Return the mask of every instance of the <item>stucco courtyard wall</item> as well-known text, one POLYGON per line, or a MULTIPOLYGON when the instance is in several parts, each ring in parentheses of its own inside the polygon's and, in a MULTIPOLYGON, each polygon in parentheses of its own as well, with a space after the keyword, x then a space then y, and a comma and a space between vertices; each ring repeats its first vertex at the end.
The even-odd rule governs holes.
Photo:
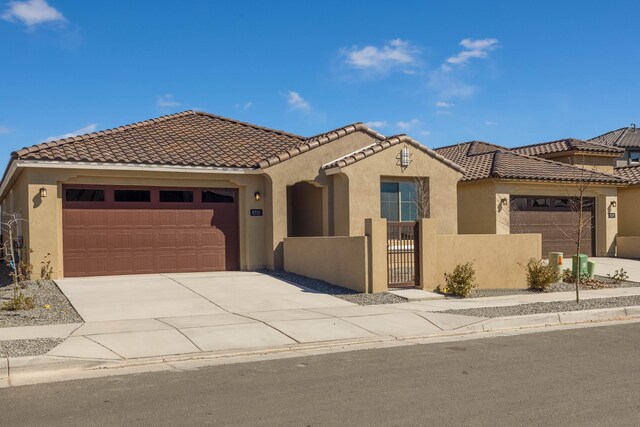
POLYGON ((617 239, 617 256, 624 258, 640 258, 640 237, 629 237, 619 236, 617 239))
POLYGON ((625 188, 620 188, 618 192, 618 203, 619 223, 618 228, 620 236, 633 236, 640 237, 640 185, 636 185, 625 188))
POLYGON ((472 261, 476 274, 476 281, 479 288, 527 288, 526 275, 524 265, 532 258, 541 259, 542 242, 540 234, 486 235, 477 234, 459 235, 438 235, 436 227, 432 220, 423 218, 420 222, 420 287, 426 290, 433 290, 439 285, 445 285, 444 274, 452 272, 457 265, 472 261))
POLYGON ((301 237, 285 238, 283 243, 284 251, 284 267, 286 271, 312 278, 319 279, 335 285, 361 292, 367 292, 369 260, 368 253, 368 241, 366 236, 355 236, 351 237, 301 237))
MULTIPOLYGON (((18 205, 24 205, 29 223, 25 230, 25 245, 33 251, 29 257, 37 276, 40 263, 49 252, 55 278, 64 277, 62 217, 62 184, 81 184, 139 186, 224 188, 234 188, 239 190, 240 265, 242 270, 254 270, 266 267, 266 259, 264 251, 264 217, 253 217, 249 215, 249 209, 264 207, 262 201, 256 201, 253 195, 257 191, 265 193, 265 180, 261 175, 239 174, 223 174, 207 172, 160 172, 136 170, 132 168, 126 170, 103 168, 99 169, 30 167, 23 169, 16 183, 12 187, 15 194, 19 194, 22 198, 18 205), (47 198, 41 198, 38 194, 43 186, 47 191, 47 198)), ((8 205, 7 196, 2 205, 8 205)))

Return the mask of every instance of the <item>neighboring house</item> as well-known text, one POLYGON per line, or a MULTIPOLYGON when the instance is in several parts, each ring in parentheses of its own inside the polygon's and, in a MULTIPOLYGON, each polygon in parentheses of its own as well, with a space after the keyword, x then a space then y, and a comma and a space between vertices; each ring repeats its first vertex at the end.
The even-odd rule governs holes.
POLYGON ((631 124, 630 126, 611 131, 591 139, 588 142, 604 146, 617 147, 624 150, 620 157, 616 162, 616 166, 635 165, 640 165, 640 131, 637 129, 635 124, 631 124))
POLYGON ((619 189, 618 195, 619 231, 617 242, 618 256, 633 258, 640 258, 640 165, 616 167, 615 174, 629 181, 629 187, 619 189))
POLYGON ((614 256, 618 222, 615 214, 619 187, 626 187, 627 179, 613 174, 613 161, 622 154, 620 149, 570 139, 511 149, 480 141, 473 141, 436 149, 437 153, 462 166, 467 172, 458 186, 458 230, 460 234, 493 234, 542 233, 542 255, 552 251, 559 251, 569 255, 575 254, 576 216, 572 210, 573 198, 578 194, 575 189, 583 183, 586 187, 583 209, 590 224, 590 232, 585 233, 581 251, 589 255, 614 256))
POLYGON ((3 213, 15 213, 25 220, 18 232, 25 254, 36 267, 49 253, 55 277, 195 271, 277 269, 283 266, 283 238, 301 236, 363 236, 366 219, 383 216, 391 220, 416 220, 416 214, 410 205, 416 189, 411 185, 416 177, 428 179, 431 216, 438 234, 456 234, 458 225, 456 187, 465 169, 406 136, 386 138, 360 122, 309 138, 200 112, 188 111, 107 130, 40 144, 13 152, 3 177, 0 192, 3 213))

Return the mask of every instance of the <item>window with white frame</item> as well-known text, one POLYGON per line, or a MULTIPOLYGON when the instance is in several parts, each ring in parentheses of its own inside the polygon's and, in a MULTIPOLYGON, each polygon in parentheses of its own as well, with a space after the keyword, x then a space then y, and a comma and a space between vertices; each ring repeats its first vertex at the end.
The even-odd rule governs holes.
POLYGON ((396 182, 382 181, 381 186, 380 198, 381 204, 381 217, 391 221, 401 221, 405 222, 416 221, 418 217, 417 201, 417 191, 415 182, 396 182))

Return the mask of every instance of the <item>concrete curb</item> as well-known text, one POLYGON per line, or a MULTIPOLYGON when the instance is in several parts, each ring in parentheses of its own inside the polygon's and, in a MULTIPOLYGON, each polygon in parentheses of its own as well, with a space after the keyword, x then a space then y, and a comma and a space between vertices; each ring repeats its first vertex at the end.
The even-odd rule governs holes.
POLYGON ((356 350, 362 348, 379 348, 388 346, 405 345, 415 339, 441 338, 461 336, 474 336, 478 338, 499 331, 516 331, 522 329, 572 325, 599 322, 632 320, 640 318, 640 306, 538 314, 497 318, 492 318, 464 327, 448 331, 442 331, 424 336, 411 336, 397 338, 388 336, 307 343, 276 347, 210 352, 189 353, 168 356, 119 360, 74 359, 51 356, 32 356, 0 359, 0 388, 11 385, 12 376, 29 376, 53 374, 59 375, 57 380, 65 380, 65 373, 85 373, 89 374, 107 370, 113 375, 126 372, 132 368, 146 368, 141 372, 154 370, 154 366, 164 365, 166 369, 179 369, 180 363, 192 361, 194 366, 209 366, 217 364, 256 360, 263 358, 291 357, 339 351, 356 350))

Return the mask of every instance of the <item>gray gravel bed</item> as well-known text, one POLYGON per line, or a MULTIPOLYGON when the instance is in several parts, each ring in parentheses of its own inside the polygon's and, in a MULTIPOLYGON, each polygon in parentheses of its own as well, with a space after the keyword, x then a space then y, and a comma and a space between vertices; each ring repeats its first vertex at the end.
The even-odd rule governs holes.
POLYGON ((61 338, 41 338, 39 339, 11 340, 9 341, 0 341, 0 357, 12 357, 33 356, 44 355, 63 341, 65 340, 61 338))
MULTIPOLYGON (((38 282, 26 282, 26 287, 20 290, 26 295, 34 298, 35 308, 28 311, 12 311, 0 310, 0 327, 30 326, 37 325, 59 324, 70 323, 83 323, 82 319, 64 295, 53 281, 40 281, 38 282), (47 304, 50 308, 44 308, 47 304)), ((11 298, 13 294, 13 285, 0 287, 0 305, 11 298)))
POLYGON ((292 273, 283 271, 276 271, 264 270, 263 273, 288 282, 300 287, 307 288, 317 292, 326 294, 360 305, 372 305, 385 304, 404 303, 406 300, 396 295, 386 292, 371 294, 362 293, 349 289, 333 285, 321 280, 309 278, 292 273))
POLYGON ((458 314, 463 315, 485 317, 497 317, 514 316, 534 314, 574 311, 632 306, 636 306, 640 305, 640 296, 623 296, 625 297, 600 298, 581 300, 580 304, 573 300, 569 301, 547 302, 542 302, 510 306, 446 310, 442 313, 458 314))
MULTIPOLYGON (((489 297, 510 295, 533 294, 537 294, 541 292, 524 288, 512 289, 499 289, 473 289, 467 298, 489 297)), ((593 277, 600 282, 598 286, 580 284, 580 289, 585 290, 632 287, 640 287, 640 283, 631 281, 627 281, 617 282, 605 276, 599 276, 597 275, 593 277)), ((548 292, 571 292, 575 291, 575 284, 571 283, 555 283, 549 288, 548 292)))

